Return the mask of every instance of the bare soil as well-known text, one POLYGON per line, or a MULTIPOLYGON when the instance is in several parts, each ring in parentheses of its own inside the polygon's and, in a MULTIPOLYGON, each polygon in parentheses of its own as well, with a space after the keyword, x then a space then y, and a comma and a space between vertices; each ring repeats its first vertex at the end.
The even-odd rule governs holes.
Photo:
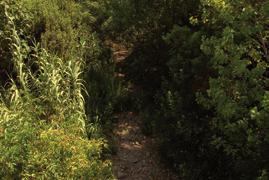
POLYGON ((141 128, 141 122, 137 115, 131 112, 127 112, 119 115, 119 119, 113 131, 117 149, 117 154, 113 156, 114 172, 117 179, 122 180, 178 180, 178 177, 173 174, 172 172, 167 169, 160 163, 158 155, 156 151, 155 142, 153 138, 143 135, 141 128))

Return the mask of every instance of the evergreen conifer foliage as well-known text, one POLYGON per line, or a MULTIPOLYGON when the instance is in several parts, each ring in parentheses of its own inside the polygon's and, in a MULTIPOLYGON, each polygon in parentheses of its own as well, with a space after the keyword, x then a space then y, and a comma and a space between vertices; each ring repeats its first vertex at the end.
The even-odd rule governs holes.
POLYGON ((208 94, 209 98, 203 104, 215 109, 215 115, 211 118, 212 129, 219 133, 212 137, 212 144, 218 149, 222 149, 232 160, 232 165, 235 173, 232 177, 242 179, 253 179, 268 171, 268 157, 265 152, 268 148, 268 142, 265 134, 268 134, 267 125, 268 117, 259 111, 265 112, 264 99, 266 99, 268 79, 267 75, 268 67, 267 53, 268 47, 268 15, 266 12, 267 3, 261 2, 254 2, 241 1, 237 2, 231 1, 203 1, 204 11, 203 18, 204 22, 216 32, 206 38, 203 43, 202 48, 204 52, 211 56, 210 62, 217 73, 217 77, 210 79, 210 86, 208 90, 208 94), (261 116, 257 119, 260 114, 261 116))

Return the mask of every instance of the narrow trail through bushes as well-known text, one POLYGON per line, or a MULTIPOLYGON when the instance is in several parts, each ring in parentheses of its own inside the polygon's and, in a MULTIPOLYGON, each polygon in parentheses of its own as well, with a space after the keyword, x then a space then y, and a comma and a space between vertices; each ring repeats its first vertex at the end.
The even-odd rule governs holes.
POLYGON ((132 112, 124 112, 119 115, 119 119, 115 128, 113 132, 115 137, 117 150, 117 154, 113 156, 114 172, 118 180, 178 180, 178 178, 171 172, 167 169, 159 162, 159 158, 156 151, 154 138, 151 138, 144 135, 141 130, 141 121, 137 115, 132 112))
MULTIPOLYGON (((142 122, 138 115, 132 112, 121 112, 118 116, 118 120, 114 127, 113 134, 115 142, 116 150, 116 154, 112 157, 113 163, 113 170, 115 175, 117 179, 122 180, 178 180, 179 178, 173 173, 166 168, 160 162, 160 160, 156 150, 156 144, 154 138, 148 137, 143 134, 141 129, 142 122)), ((119 45, 112 44, 113 55, 116 62, 121 62, 128 56, 130 51, 119 45)), ((117 75, 124 77, 123 73, 117 75)))

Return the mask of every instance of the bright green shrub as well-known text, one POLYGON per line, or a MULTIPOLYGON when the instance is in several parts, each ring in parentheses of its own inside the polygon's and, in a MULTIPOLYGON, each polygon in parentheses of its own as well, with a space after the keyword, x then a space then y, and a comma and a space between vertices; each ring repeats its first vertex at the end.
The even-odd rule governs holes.
POLYGON ((102 139, 94 139, 88 140, 85 125, 86 118, 84 104, 84 99, 82 95, 83 87, 80 77, 83 61, 81 58, 63 60, 38 47, 29 47, 26 41, 20 37, 19 31, 21 30, 16 25, 13 17, 17 15, 7 3, 0 4, 5 8, 6 27, 5 31, 9 36, 11 55, 10 61, 15 65, 13 70, 17 74, 12 80, 7 89, 1 93, 0 112, 0 177, 6 179, 112 179, 111 169, 111 165, 109 161, 102 160, 102 151, 106 146, 106 142, 102 139), (39 68, 33 72, 27 63, 29 60, 39 68))
POLYGON ((83 11, 79 3, 72 0, 63 1, 55 0, 49 1, 45 0, 22 0, 22 2, 34 18, 33 17, 32 27, 33 35, 37 41, 41 43, 42 47, 46 49, 50 52, 66 59, 73 57, 77 55, 78 48, 78 44, 80 43, 79 39, 85 39, 84 36, 91 34, 91 30, 89 26, 86 28, 89 28, 86 32, 83 22, 85 18, 89 19, 90 14, 83 11))
MULTIPOLYGON (((87 0, 79 1, 70 0, 66 1, 54 0, 21 0, 24 6, 32 17, 30 25, 31 29, 31 35, 41 46, 43 48, 51 54, 56 55, 65 61, 71 59, 78 59, 83 58, 83 73, 81 74, 87 93, 84 93, 87 118, 87 127, 95 126, 99 126, 99 123, 109 123, 119 91, 119 82, 115 76, 114 70, 115 68, 111 58, 111 52, 105 47, 104 43, 101 39, 103 35, 101 34, 102 24, 107 18, 104 12, 105 10, 105 2, 101 1, 87 0)), ((35 64, 31 63, 33 71, 34 70, 38 69, 35 64)), ((101 133, 95 131, 99 137, 101 133)), ((89 130, 89 136, 91 136, 91 130, 89 130)))

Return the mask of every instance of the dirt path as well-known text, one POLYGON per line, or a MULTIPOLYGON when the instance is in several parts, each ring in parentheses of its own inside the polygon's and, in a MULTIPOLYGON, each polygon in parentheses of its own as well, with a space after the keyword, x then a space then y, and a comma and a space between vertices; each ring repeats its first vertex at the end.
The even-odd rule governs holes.
POLYGON ((141 122, 137 116, 131 112, 119 114, 119 120, 114 130, 114 135, 116 143, 117 149, 117 154, 113 156, 114 172, 115 176, 120 180, 176 180, 178 179, 174 174, 163 168, 159 161, 156 151, 154 148, 154 139, 144 136, 141 130, 141 122))
MULTIPOLYGON (((142 133, 141 128, 141 121, 135 113, 129 112, 123 112, 118 117, 118 121, 113 131, 113 135, 115 144, 117 151, 116 155, 112 156, 113 164, 113 170, 115 175, 117 179, 122 180, 179 180, 175 175, 165 168, 159 162, 159 157, 156 152, 155 142, 153 138, 147 137, 142 133)), ((108 41, 107 44, 111 49, 113 53, 113 58, 116 63, 119 64, 124 61, 127 56, 131 53, 131 49, 126 48, 124 45, 118 44, 108 41)), ((124 74, 118 74, 118 76, 124 78, 124 74)))

